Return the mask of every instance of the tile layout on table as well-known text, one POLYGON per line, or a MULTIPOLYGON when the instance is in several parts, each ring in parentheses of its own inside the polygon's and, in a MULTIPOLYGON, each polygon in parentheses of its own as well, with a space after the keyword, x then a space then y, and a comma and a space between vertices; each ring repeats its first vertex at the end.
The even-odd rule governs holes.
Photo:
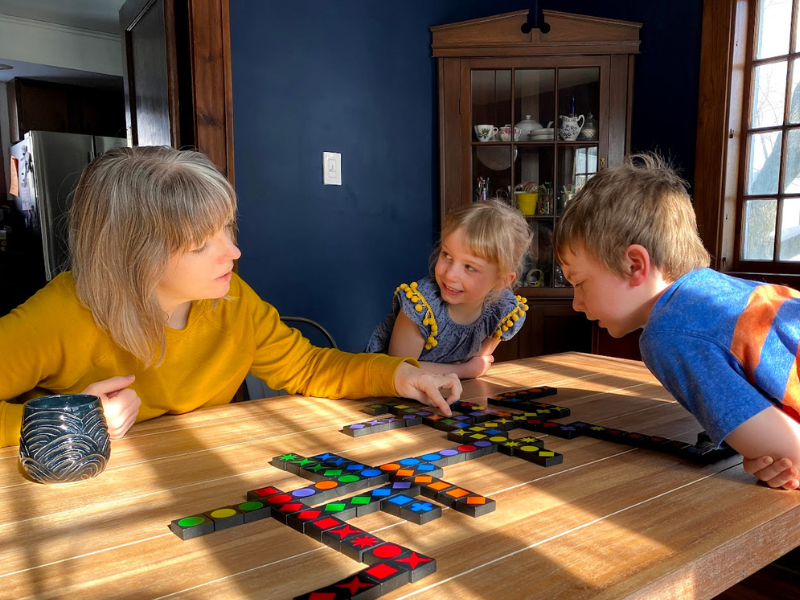
POLYGON ((367 465, 328 452, 309 457, 288 453, 272 458, 271 465, 309 480, 310 484, 286 493, 270 485, 247 492, 247 501, 174 520, 168 526, 180 539, 187 540, 239 525, 270 517, 360 562, 370 566, 332 585, 295 597, 310 600, 368 599, 380 596, 435 572, 436 560, 347 524, 347 520, 381 510, 421 526, 440 517, 444 506, 475 519, 496 510, 496 501, 442 479, 445 467, 498 452, 548 467, 562 463, 563 455, 547 449, 541 439, 530 436, 511 438, 510 431, 540 432, 567 439, 585 436, 673 454, 682 458, 709 463, 735 454, 730 448, 715 449, 708 436, 700 434, 696 445, 582 422, 562 424, 551 420, 569 416, 570 409, 540 402, 541 398, 555 394, 557 390, 545 386, 504 393, 488 399, 490 405, 523 412, 486 408, 467 402, 454 402, 452 418, 432 413, 429 408, 408 400, 372 404, 363 410, 375 418, 345 427, 342 432, 355 438, 397 428, 426 425, 447 433, 447 439, 456 442, 456 446, 375 466, 367 465))

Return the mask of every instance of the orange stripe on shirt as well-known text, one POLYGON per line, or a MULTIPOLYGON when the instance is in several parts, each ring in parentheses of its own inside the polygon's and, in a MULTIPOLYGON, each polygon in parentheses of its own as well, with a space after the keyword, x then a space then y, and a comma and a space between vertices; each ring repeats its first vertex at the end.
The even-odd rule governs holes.
POLYGON ((750 382, 754 384, 754 374, 759 364, 764 342, 771 329, 772 323, 783 302, 788 299, 800 297, 799 293, 787 287, 764 285, 755 288, 751 294, 747 305, 738 318, 731 345, 731 352, 740 362, 750 382))

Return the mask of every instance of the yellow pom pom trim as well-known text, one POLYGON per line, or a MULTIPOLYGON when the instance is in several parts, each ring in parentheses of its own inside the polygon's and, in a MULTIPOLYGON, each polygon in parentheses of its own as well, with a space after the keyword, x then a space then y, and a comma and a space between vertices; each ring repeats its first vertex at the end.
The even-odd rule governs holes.
POLYGON ((424 347, 427 351, 438 344, 435 338, 438 333, 438 327, 431 307, 419 291, 417 281, 410 284, 402 284, 395 290, 395 294, 400 292, 404 292, 406 297, 412 301, 415 305, 415 311, 420 312, 426 308, 426 312, 422 322, 424 326, 430 325, 430 334, 426 341, 424 347))
POLYGON ((519 320, 528 309, 527 300, 520 296, 515 296, 516 306, 505 316, 501 320, 497 330, 493 333, 493 337, 497 339, 501 338, 503 333, 513 327, 514 323, 519 320))

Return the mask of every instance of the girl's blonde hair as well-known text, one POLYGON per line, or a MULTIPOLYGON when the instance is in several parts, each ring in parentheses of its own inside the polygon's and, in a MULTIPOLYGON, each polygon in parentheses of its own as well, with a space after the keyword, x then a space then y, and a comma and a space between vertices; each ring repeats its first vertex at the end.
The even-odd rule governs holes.
POLYGON ((673 282, 692 270, 709 266, 710 258, 698 234, 695 214, 685 181, 657 154, 637 154, 629 157, 623 164, 600 171, 592 177, 568 205, 556 227, 554 247, 557 261, 563 264, 564 253, 569 248, 573 253, 581 243, 588 254, 603 262, 611 272, 621 277, 628 277, 625 266, 625 252, 630 245, 637 244, 646 248, 653 262, 668 282, 673 282))
POLYGON ((513 286, 523 267, 526 253, 530 249, 532 234, 527 222, 521 213, 500 200, 494 199, 487 201, 474 202, 448 213, 442 226, 440 240, 433 253, 434 264, 441 251, 442 242, 452 233, 461 230, 464 243, 472 254, 496 266, 499 274, 514 273, 516 277, 509 286, 513 286))
POLYGON ((74 194, 70 211, 69 240, 71 267, 79 300, 90 309, 97 324, 121 346, 148 366, 162 363, 165 351, 166 317, 156 296, 156 289, 172 256, 198 246, 221 229, 234 223, 237 201, 233 187, 204 154, 194 151, 180 151, 167 147, 137 147, 112 150, 93 161, 83 171, 74 194))

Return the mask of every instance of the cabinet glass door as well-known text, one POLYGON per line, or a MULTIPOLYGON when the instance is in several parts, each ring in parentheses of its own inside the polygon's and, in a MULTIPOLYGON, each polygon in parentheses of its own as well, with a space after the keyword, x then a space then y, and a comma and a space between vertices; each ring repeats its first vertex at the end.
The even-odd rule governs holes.
POLYGON ((533 234, 533 242, 518 286, 526 288, 568 287, 559 267, 555 264, 552 245, 554 228, 565 207, 575 194, 598 169, 600 140, 605 135, 599 118, 601 105, 601 70, 599 66, 554 66, 543 68, 470 69, 471 104, 470 109, 471 163, 469 201, 499 198, 514 206, 525 215, 533 234))

